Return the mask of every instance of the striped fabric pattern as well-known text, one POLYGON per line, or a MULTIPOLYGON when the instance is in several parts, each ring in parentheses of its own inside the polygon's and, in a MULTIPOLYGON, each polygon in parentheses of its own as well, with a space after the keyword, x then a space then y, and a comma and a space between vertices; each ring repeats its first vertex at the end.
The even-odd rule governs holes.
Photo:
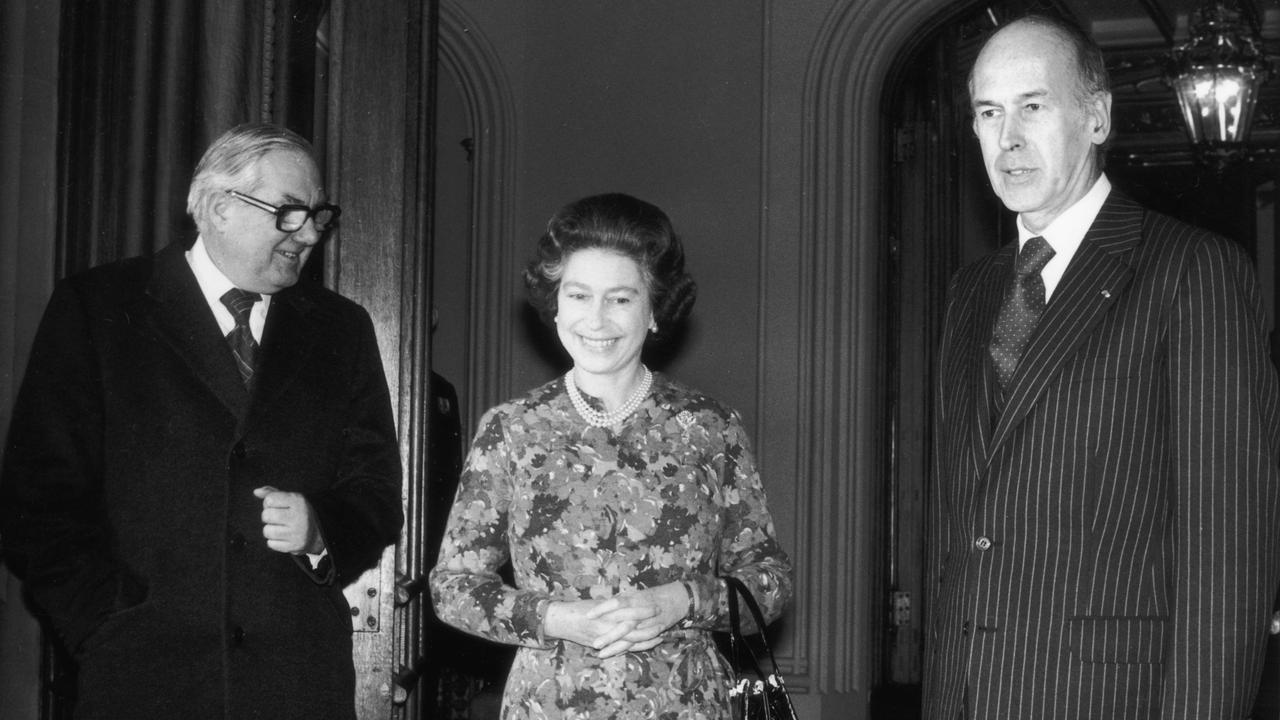
POLYGON ((236 288, 231 288, 219 298, 235 319, 235 327, 227 334, 226 339, 233 353, 240 376, 246 386, 250 385, 255 369, 258 344, 252 334, 249 322, 251 312, 254 305, 261 300, 261 295, 236 288))
POLYGON ((1249 258, 1235 244, 1142 208, 1113 191, 1063 278, 1006 389, 1002 408, 987 350, 1016 249, 1016 242, 958 273, 950 286, 937 380, 935 470, 930 504, 929 609, 925 677, 925 717, 934 720, 977 719, 1222 719, 1247 717, 1256 693, 1270 614, 1280 576, 1280 401, 1256 279, 1249 258))

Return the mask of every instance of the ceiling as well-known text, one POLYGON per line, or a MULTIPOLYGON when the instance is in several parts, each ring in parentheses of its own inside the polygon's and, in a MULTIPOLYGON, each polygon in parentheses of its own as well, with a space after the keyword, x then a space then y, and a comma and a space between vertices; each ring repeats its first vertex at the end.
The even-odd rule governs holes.
MULTIPOLYGON (((1080 25, 1090 32, 1096 41, 1104 47, 1117 46, 1170 45, 1167 33, 1177 42, 1187 38, 1187 19, 1190 11, 1202 4, 1196 0, 1055 0, 1057 4, 1072 14, 1080 25)), ((1226 5, 1239 7, 1246 16, 1256 17, 1264 38, 1269 40, 1280 38, 1280 0, 1237 0, 1226 5)))
MULTIPOLYGON (((992 28, 1029 11, 1065 15, 1090 34, 1103 50, 1110 76, 1113 99, 1113 130, 1109 156, 1118 161, 1145 165, 1190 162, 1190 145, 1186 142, 1184 122, 1175 94, 1165 80, 1171 47, 1188 39, 1188 14, 1205 4, 1205 0, 982 0, 966 3, 960 22, 957 67, 969 67, 992 28)), ((1263 39, 1263 49, 1278 70, 1260 90, 1252 126, 1253 145, 1266 147, 1280 163, 1280 0, 1221 0, 1229 7, 1240 8, 1245 16, 1255 17, 1263 39)), ((963 95, 964 74, 956 74, 957 92, 963 95)))

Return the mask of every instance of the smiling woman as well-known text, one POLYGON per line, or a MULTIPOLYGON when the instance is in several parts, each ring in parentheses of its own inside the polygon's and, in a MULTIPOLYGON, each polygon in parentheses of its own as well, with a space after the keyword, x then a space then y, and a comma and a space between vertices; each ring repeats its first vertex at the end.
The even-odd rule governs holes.
POLYGON ((558 312, 554 320, 560 341, 573 360, 574 366, 570 384, 600 398, 608 410, 617 410, 641 380, 640 353, 647 333, 656 328, 640 266, 626 255, 593 248, 575 252, 565 261, 557 298, 558 312))
POLYGON ((553 217, 525 274, 531 303, 555 330, 575 366, 565 375, 486 413, 471 448, 431 582, 435 608, 442 620, 469 632, 519 647, 505 690, 503 717, 729 717, 727 665, 711 638, 711 630, 727 630, 727 595, 722 575, 733 575, 748 586, 769 620, 777 619, 791 598, 791 562, 778 544, 749 441, 736 411, 641 364, 644 344, 664 339, 686 317, 696 289, 684 266, 683 246, 666 215, 653 205, 622 194, 591 196, 567 206, 553 217), (497 571, 509 559, 514 570, 515 586, 504 584, 497 571))

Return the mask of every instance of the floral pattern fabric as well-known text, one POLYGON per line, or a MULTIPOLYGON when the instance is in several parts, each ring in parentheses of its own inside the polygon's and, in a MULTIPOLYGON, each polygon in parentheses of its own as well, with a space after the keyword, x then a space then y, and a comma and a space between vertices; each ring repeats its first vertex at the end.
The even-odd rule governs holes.
POLYGON ((572 407, 561 378, 486 413, 472 445, 431 582, 436 611, 447 623, 492 640, 520 646, 505 688, 502 718, 718 719, 728 717, 728 667, 711 639, 710 630, 727 630, 727 599, 718 575, 733 574, 749 587, 769 621, 779 616, 791 597, 791 563, 777 542, 748 439, 736 412, 658 373, 652 391, 638 410, 615 427, 589 427, 572 407), (549 602, 599 598, 682 580, 694 588, 696 612, 666 633, 664 641, 653 649, 599 660, 588 647, 541 637, 542 620, 549 602), (497 571, 510 559, 516 586, 503 582, 497 571))

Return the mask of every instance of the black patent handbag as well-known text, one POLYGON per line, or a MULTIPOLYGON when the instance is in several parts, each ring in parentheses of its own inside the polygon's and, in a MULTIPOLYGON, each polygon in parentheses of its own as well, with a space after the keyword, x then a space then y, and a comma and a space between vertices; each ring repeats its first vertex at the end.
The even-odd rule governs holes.
POLYGON ((786 688, 783 675, 780 671, 764 633, 765 623, 758 605, 744 584, 735 577, 722 577, 727 586, 730 621, 729 644, 732 663, 735 673, 729 693, 733 716, 737 720, 798 720, 786 688), (739 596, 747 607, 759 632, 759 644, 768 660, 768 673, 762 672, 755 650, 748 644, 742 631, 738 602, 739 596))

